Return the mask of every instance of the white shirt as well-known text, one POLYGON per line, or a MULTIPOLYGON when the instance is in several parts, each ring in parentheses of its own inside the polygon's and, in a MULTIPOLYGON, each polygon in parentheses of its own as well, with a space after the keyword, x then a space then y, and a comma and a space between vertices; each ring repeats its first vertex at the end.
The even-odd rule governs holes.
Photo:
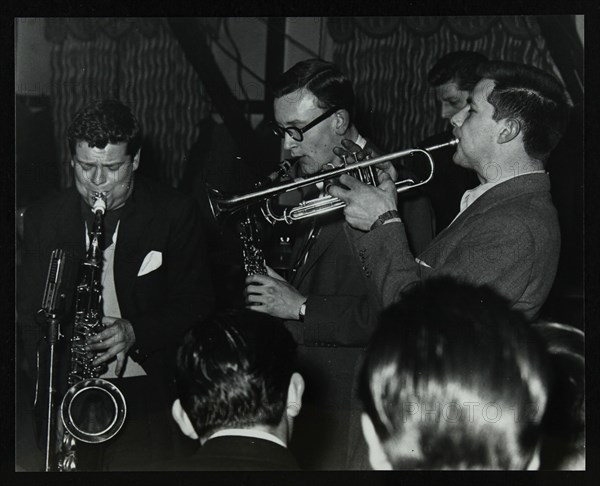
POLYGON ((461 198, 460 211, 453 221, 472 204, 487 191, 496 186, 507 181, 524 175, 535 174, 542 174, 546 173, 545 170, 536 170, 534 171, 530 171, 497 179, 492 182, 483 183, 476 187, 465 192, 461 198))
MULTIPOLYGON (((118 232, 120 221, 119 221, 112 236, 111 243, 103 252, 103 260, 101 281, 102 285, 102 295, 103 315, 120 318, 122 317, 116 293, 114 278, 114 253, 116 248, 118 232)), ((124 367, 121 377, 145 376, 146 372, 138 363, 126 356, 124 367)), ((107 363, 108 367, 107 371, 100 376, 105 379, 118 378, 115 372, 116 364, 116 356, 107 363)), ((89 247, 89 236, 86 222, 86 247, 89 247)))
POLYGON ((251 429, 246 429, 232 428, 230 429, 223 429, 212 434, 207 440, 209 440, 217 437, 228 436, 238 436, 255 438, 267 440, 275 443, 282 446, 282 447, 287 448, 286 444, 273 434, 263 431, 251 429))

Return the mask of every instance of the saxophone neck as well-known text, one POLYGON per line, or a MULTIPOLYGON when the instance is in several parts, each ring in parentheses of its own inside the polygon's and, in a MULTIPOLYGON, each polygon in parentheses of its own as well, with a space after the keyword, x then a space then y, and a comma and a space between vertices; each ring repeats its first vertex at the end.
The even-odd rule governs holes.
POLYGON ((92 210, 95 216, 86 260, 89 262, 100 263, 102 256, 103 222, 104 214, 106 210, 106 195, 102 193, 98 193, 94 196, 95 200, 92 210))

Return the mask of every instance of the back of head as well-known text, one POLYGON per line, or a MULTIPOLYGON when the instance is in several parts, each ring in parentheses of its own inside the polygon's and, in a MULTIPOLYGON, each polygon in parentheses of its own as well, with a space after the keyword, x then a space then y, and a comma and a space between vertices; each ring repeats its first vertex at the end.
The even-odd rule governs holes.
POLYGON ((273 85, 273 98, 280 98, 301 89, 305 89, 311 92, 318 100, 318 106, 325 110, 335 107, 346 109, 352 117, 354 106, 354 94, 351 81, 335 64, 316 58, 299 62, 283 74, 273 85))
POLYGON ((519 122, 523 135, 524 148, 529 157, 537 160, 544 161, 559 142, 566 129, 568 121, 569 107, 563 85, 553 76, 538 68, 522 64, 500 61, 493 61, 481 65, 478 72, 481 78, 492 79, 495 83, 494 89, 488 94, 488 102, 494 106, 494 119, 499 120, 507 118, 514 118, 519 122))
POLYGON ((585 339, 583 331, 569 325, 551 322, 539 321, 534 324, 534 328, 539 332, 547 346, 553 370, 553 378, 544 420, 545 437, 541 451, 541 469, 585 469, 585 339))
POLYGON ((456 51, 445 55, 437 61, 428 73, 428 82, 430 86, 436 87, 451 81, 455 81, 459 89, 465 91, 472 91, 480 78, 477 72, 478 65, 488 60, 485 55, 476 52, 470 51, 456 51))
POLYGON ((127 146, 126 155, 135 156, 140 148, 141 144, 141 133, 139 124, 129 108, 118 100, 105 99, 107 100, 95 100, 86 105, 76 113, 72 120, 67 133, 70 150, 73 156, 77 142, 84 141, 88 143, 90 147, 104 148, 107 144, 116 144, 125 142, 127 146))
POLYGON ((247 311, 232 311, 213 315, 197 325, 186 334, 177 354, 177 366, 176 383, 180 401, 199 438, 207 437, 217 430, 225 428, 249 428, 257 425, 278 426, 284 414, 289 383, 294 370, 294 358, 296 345, 289 331, 278 321, 266 315, 247 311))
POLYGON ((530 464, 539 442, 540 424, 547 401, 547 363, 542 342, 519 313, 511 310, 507 302, 490 289, 458 283, 448 278, 438 278, 425 281, 411 288, 400 301, 383 312, 380 324, 371 341, 361 376, 360 393, 366 410, 389 462, 394 469, 524 469, 530 464))

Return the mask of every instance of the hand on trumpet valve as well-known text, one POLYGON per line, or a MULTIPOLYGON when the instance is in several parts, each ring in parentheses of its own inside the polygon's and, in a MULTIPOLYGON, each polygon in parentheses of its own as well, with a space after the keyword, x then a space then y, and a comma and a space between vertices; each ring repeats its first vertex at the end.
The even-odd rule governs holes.
MULTIPOLYGON (((341 142, 343 147, 335 147, 333 150, 336 155, 350 164, 377 157, 378 155, 371 148, 365 147, 364 149, 354 142, 348 139, 345 139, 341 142)), ((391 162, 387 161, 375 165, 377 172, 377 177, 381 180, 381 176, 385 171, 393 182, 399 178, 397 172, 391 162)))
POLYGON ((395 184, 387 173, 383 171, 380 175, 380 182, 378 186, 367 185, 344 173, 340 178, 340 183, 348 189, 338 186, 331 186, 327 189, 330 195, 340 199, 346 203, 344 213, 347 223, 354 228, 364 231, 368 231, 379 216, 388 211, 397 209, 397 193, 395 184))

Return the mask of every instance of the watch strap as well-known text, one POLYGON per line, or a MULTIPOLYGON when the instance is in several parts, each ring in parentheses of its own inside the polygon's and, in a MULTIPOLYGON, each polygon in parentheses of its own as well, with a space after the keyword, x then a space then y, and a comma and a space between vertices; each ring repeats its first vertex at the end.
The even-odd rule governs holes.
POLYGON ((389 210, 380 215, 375 222, 371 225, 370 230, 371 231, 376 228, 382 225, 387 221, 391 219, 401 219, 400 216, 399 212, 396 210, 389 210))

